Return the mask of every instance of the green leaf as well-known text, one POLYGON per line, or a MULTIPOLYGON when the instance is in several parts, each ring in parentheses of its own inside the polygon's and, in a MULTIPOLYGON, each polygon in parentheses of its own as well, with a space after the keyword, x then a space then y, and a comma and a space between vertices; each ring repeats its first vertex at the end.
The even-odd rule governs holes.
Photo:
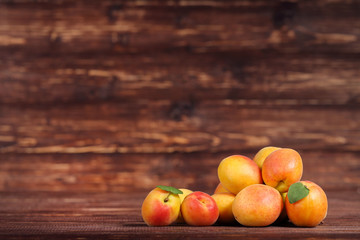
POLYGON ((295 182, 297 183, 292 184, 289 189, 287 194, 289 201, 291 204, 296 202, 304 198, 309 194, 309 190, 304 184, 300 182, 295 182))
POLYGON ((157 187, 165 191, 167 191, 174 194, 182 194, 184 193, 180 190, 176 188, 170 186, 166 186, 161 185, 157 186, 157 187))

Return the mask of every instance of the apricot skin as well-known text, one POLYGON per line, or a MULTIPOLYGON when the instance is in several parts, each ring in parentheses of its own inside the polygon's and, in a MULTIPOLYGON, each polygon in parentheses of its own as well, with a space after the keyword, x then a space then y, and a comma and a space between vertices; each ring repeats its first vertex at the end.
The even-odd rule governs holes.
POLYGON ((219 183, 214 191, 214 194, 219 193, 230 193, 228 190, 223 187, 221 183, 219 183))
POLYGON ((149 193, 143 202, 141 212, 144 221, 147 225, 152 226, 164 226, 169 225, 176 221, 178 217, 180 210, 180 197, 176 194, 168 194, 170 193, 159 188, 155 188, 149 193))
POLYGON ((263 162, 265 161, 266 157, 276 150, 280 149, 281 148, 271 146, 267 146, 258 151, 255 156, 253 160, 258 165, 261 170, 262 168, 263 162))
POLYGON ((287 192, 290 186, 294 183, 300 181, 303 173, 303 165, 302 160, 300 154, 296 151, 292 149, 286 148, 282 148, 271 153, 265 160, 262 167, 262 177, 265 184, 272 187, 276 188, 280 193, 287 192))
POLYGON ((269 186, 261 184, 255 184, 245 188, 237 194, 233 203, 232 208, 235 217, 237 221, 241 224, 245 226, 256 226, 258 227, 267 226, 275 222, 278 218, 283 208, 283 200, 279 192, 275 189, 269 186))
POLYGON ((243 189, 248 186, 254 184, 259 184, 263 183, 261 175, 261 171, 257 164, 246 156, 238 155, 232 155, 222 160, 219 165, 218 170, 218 175, 221 185, 230 192, 236 195, 238 193, 243 189))
POLYGON ((213 195, 212 196, 212 197, 215 201, 218 207, 219 211, 219 217, 217 221, 218 223, 227 224, 236 222, 232 211, 232 205, 235 198, 235 195, 231 193, 227 192, 229 193, 217 193, 213 195))
POLYGON ((219 211, 216 203, 214 199, 209 195, 203 192, 196 191, 186 196, 181 206, 181 213, 186 223, 193 226, 209 226, 214 224, 217 220, 219 216, 219 211))
POLYGON ((302 227, 314 227, 320 224, 324 220, 327 215, 328 207, 328 203, 326 194, 320 186, 312 182, 308 181, 301 181, 309 190, 309 194, 304 198, 294 203, 290 204, 288 197, 286 197, 285 204, 287 214, 289 219, 294 225, 302 227))
MULTIPOLYGON (((188 189, 182 188, 178 189, 180 190, 184 193, 180 194, 179 193, 180 202, 182 203, 186 196, 192 193, 194 191, 192 191, 188 189)), ((180 212, 177 220, 178 223, 183 223, 185 222, 181 214, 181 210, 180 212)))

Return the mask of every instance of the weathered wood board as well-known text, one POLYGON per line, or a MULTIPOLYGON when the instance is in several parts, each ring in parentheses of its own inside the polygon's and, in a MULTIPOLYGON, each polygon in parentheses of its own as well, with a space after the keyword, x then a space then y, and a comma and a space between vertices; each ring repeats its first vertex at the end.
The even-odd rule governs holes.
POLYGON ((360 0, 287 1, 245 0, 236 1, 202 0, 135 0, 74 1, 70 0, 0 0, 0 238, 9 239, 147 239, 155 237, 165 239, 203 238, 207 239, 272 238, 360 238, 359 216, 360 172, 360 0), (304 179, 312 180, 322 186, 329 196, 329 216, 322 225, 312 229, 274 226, 257 229, 234 226, 217 226, 201 229, 182 225, 159 228, 146 227, 140 216, 139 208, 146 193, 159 184, 186 187, 211 193, 217 184, 216 167, 222 159, 231 154, 242 154, 253 157, 258 150, 267 145, 294 148, 300 152, 304 162, 304 179))

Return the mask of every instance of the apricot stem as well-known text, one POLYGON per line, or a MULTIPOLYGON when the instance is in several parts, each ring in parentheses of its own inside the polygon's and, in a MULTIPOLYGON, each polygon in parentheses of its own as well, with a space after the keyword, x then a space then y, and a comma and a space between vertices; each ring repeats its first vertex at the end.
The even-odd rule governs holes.
POLYGON ((283 180, 279 182, 277 186, 275 186, 275 190, 276 188, 280 193, 285 192, 286 188, 288 188, 284 181, 283 180))
POLYGON ((165 199, 164 198, 164 202, 168 202, 169 198, 169 197, 171 194, 171 192, 169 192, 169 193, 165 199))

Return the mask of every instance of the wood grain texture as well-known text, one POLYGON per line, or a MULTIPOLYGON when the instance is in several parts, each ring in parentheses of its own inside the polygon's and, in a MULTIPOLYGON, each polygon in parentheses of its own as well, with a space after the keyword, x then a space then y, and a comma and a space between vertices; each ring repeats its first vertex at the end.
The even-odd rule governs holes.
POLYGON ((339 51, 352 52, 360 50, 359 31, 359 5, 357 1, 287 1, 213 1, 83 1, 68 1, 2 1, 1 6, 0 45, 4 47, 13 47, 17 49, 27 46, 26 50, 31 52, 35 49, 42 52, 52 49, 68 52, 83 52, 91 49, 104 50, 113 50, 121 52, 134 52, 151 49, 161 50, 165 48, 188 48, 195 51, 207 51, 217 49, 265 49, 269 47, 286 47, 293 50, 306 49, 320 51, 328 51, 335 48, 339 51))
POLYGON ((360 142, 359 133, 360 113, 357 109, 347 108, 337 108, 299 107, 295 110, 292 106, 286 107, 267 106, 257 102, 247 102, 226 100, 195 103, 188 102, 175 104, 169 101, 161 101, 137 104, 106 103, 102 104, 93 103, 76 105, 57 105, 50 107, 35 107, 25 108, 2 107, 0 112, 1 120, 0 124, 1 153, 156 153, 187 152, 238 150, 257 150, 266 145, 272 145, 292 147, 300 149, 326 150, 331 149, 354 151, 359 151, 360 142))
POLYGON ((245 0, 236 1, 204 0, 95 1, 85 0, 0 0, 0 239, 186 239, 265 239, 322 239, 327 238, 360 239, 360 37, 360 2, 356 0, 283 1, 245 0), (267 145, 294 148, 300 152, 304 163, 304 180, 314 181, 324 188, 329 198, 329 213, 324 223, 315 228, 297 228, 290 224, 255 229, 238 226, 215 226, 204 228, 176 225, 160 228, 147 227, 140 217, 140 206, 147 193, 158 184, 169 185, 212 193, 218 183, 216 169, 222 159, 232 154, 242 154, 252 158, 258 150, 267 145))
POLYGON ((262 238, 273 239, 284 238, 301 239, 305 238, 320 239, 356 239, 360 237, 359 223, 360 209, 358 204, 360 193, 354 194, 345 190, 336 192, 329 191, 329 214, 322 224, 314 228, 302 228, 294 227, 290 222, 280 226, 272 226, 260 228, 251 228, 238 225, 227 226, 195 227, 180 224, 164 227, 148 227, 142 220, 140 212, 141 203, 147 194, 141 193, 130 193, 126 194, 112 193, 95 193, 91 194, 68 192, 59 194, 52 192, 11 193, 1 192, 0 205, 0 211, 2 215, 0 227, 0 237, 8 239, 101 239, 147 239, 151 238, 164 239, 191 239, 195 237, 201 239, 234 239, 245 238, 258 239, 262 238))
POLYGON ((223 52, 194 54, 180 51, 164 53, 122 54, 106 53, 95 53, 91 56, 74 54, 31 55, 23 53, 13 54, 5 50, 6 57, 0 59, 0 104, 43 104, 97 102, 111 101, 132 102, 144 100, 161 100, 184 101, 188 100, 199 101, 211 99, 248 99, 262 101, 262 105, 271 100, 285 101, 284 105, 344 105, 358 107, 360 103, 360 59, 357 55, 345 54, 331 55, 305 53, 297 54, 281 54, 275 51, 263 52, 223 52))
MULTIPOLYGON (((195 153, 185 154, 181 153, 169 154, 113 154, 109 155, 93 154, 70 155, 66 154, 38 154, 2 154, 0 161, 0 191, 49 191, 64 192, 68 191, 97 192, 114 192, 126 194, 130 192, 146 192, 158 185, 170 185, 175 187, 206 191, 210 193, 214 191, 219 181, 217 175, 217 168, 221 160, 233 154, 241 154, 253 158, 256 152, 250 152, 232 151, 234 152, 210 153, 195 153)), ((328 191, 352 191, 357 195, 360 188, 360 170, 359 152, 354 153, 330 151, 329 152, 299 151, 303 159, 304 169, 304 174, 302 179, 314 181, 328 191)))
POLYGON ((168 1, 164 4, 157 1, 104 1, 100 2, 86 1, 12 1, 2 3, 0 29, 5 37, 9 34, 25 40, 20 44, 5 44, 0 59, 0 153, 149 153, 247 150, 256 149, 268 144, 306 149, 334 149, 352 151, 359 151, 359 120, 360 86, 359 58, 355 47, 348 42, 344 45, 352 48, 350 52, 333 42, 318 42, 324 49, 318 51, 307 47, 308 38, 294 50, 294 41, 277 42, 278 50, 272 46, 280 35, 275 31, 290 32, 298 27, 299 22, 324 32, 336 31, 335 36, 343 34, 357 34, 357 20, 349 27, 341 21, 356 20, 357 2, 346 3, 323 1, 284 2, 254 1, 168 1), (120 34, 114 37, 124 42, 120 46, 106 42, 109 33, 113 38, 113 28, 120 28, 120 34), (201 51, 177 47, 177 41, 185 42, 187 46, 204 46, 201 51), (141 41, 132 42, 133 36, 123 35, 123 30, 129 32, 133 26, 133 32, 141 41), (179 31, 190 31, 191 34, 179 35, 179 31), (218 41, 211 36, 223 37, 225 41, 218 41), (227 38, 232 39, 237 43, 228 45, 227 38), (214 48, 206 44, 210 42, 215 43, 214 48), (186 18, 179 16, 185 11, 186 18))

